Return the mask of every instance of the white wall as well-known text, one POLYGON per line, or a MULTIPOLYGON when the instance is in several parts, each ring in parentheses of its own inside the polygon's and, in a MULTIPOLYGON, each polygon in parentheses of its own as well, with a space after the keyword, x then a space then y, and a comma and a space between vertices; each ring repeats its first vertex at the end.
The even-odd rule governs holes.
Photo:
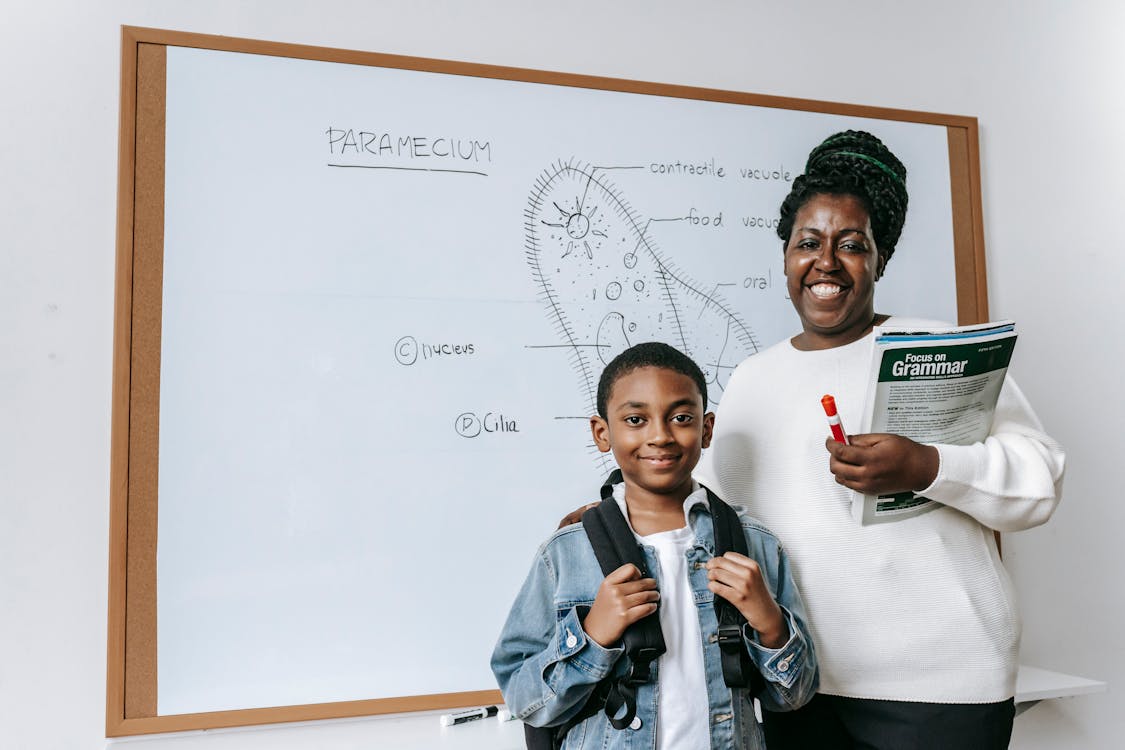
MULTIPOLYGON (((573 0, 563 5, 521 1, 205 0, 178 3, 3 0, 0 4, 0 396, 0 746, 7 748, 103 748, 110 393, 119 75, 119 25, 131 24, 978 116, 980 120, 991 314, 1018 319, 1022 333, 1014 371, 1048 427, 1070 450, 1066 499, 1049 526, 1005 539, 1006 555, 1021 595, 1025 621, 1024 662, 1109 681, 1111 693, 1041 704, 1016 722, 1017 749, 1119 747, 1125 719, 1114 693, 1125 683, 1125 606, 1114 543, 1125 524, 1125 504, 1118 501, 1114 430, 1125 418, 1116 392, 1124 352, 1114 325, 1125 266, 1120 215, 1125 201, 1125 53, 1116 36, 1125 25, 1125 6, 1111 0, 1066 4, 1041 0, 984 4, 971 0, 913 5, 864 0, 790 3, 573 0), (1109 325, 1105 335, 1073 326, 1109 325)), ((193 749, 326 746, 329 726, 209 735, 129 743, 122 747, 193 749)), ((368 722, 368 747, 414 747, 391 722, 368 722)))

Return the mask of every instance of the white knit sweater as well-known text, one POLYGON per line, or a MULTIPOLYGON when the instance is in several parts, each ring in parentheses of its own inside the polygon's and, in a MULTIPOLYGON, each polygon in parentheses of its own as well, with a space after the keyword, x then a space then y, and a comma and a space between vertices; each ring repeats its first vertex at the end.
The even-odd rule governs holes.
MULTIPOLYGON (((990 438, 972 446, 939 445, 940 467, 934 483, 921 493, 945 506, 913 518, 862 527, 850 517, 849 491, 833 481, 824 444, 828 429, 820 401, 822 394, 834 394, 845 429, 860 424, 874 337, 869 335, 849 345, 823 351, 797 351, 787 340, 746 360, 734 372, 722 396, 712 443, 695 475, 727 501, 744 505, 779 537, 788 550, 797 583, 805 599, 821 671, 820 692, 834 695, 908 701, 974 703, 999 701, 1014 696, 1020 626, 1011 583, 998 555, 992 530, 1013 531, 1045 523, 1058 503, 1065 460, 1061 447, 1046 434, 1015 383, 1009 377, 1001 392, 990 438)), ((892 320, 892 324, 933 325, 931 321, 892 320)))

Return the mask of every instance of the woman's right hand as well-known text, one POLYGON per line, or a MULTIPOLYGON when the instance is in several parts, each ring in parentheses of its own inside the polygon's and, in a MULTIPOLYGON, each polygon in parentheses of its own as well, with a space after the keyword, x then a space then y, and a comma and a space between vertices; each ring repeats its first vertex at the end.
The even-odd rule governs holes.
POLYGON ((611 647, 620 640, 628 626, 656 611, 659 594, 654 579, 642 577, 636 566, 631 563, 626 563, 606 576, 598 590, 594 601, 582 624, 587 636, 604 648, 611 647))
POLYGON ((936 477, 939 466, 938 450, 931 445, 921 444, 900 435, 880 433, 849 435, 849 444, 839 443, 829 437, 824 445, 830 454, 829 468, 839 484, 866 494, 889 494, 907 491, 918 492, 930 486, 936 477))

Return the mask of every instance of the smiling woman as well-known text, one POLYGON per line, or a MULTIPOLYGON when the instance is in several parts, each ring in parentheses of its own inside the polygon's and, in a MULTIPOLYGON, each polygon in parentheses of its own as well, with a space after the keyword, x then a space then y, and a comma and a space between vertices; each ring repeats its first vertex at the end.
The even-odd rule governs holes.
POLYGON ((874 319, 874 284, 886 259, 877 248, 868 214, 861 200, 851 195, 815 195, 799 210, 785 252, 785 270, 789 295, 804 325, 804 331, 792 340, 795 346, 803 350, 823 349, 857 340, 868 331, 874 319))
MULTIPOLYGON (((770 750, 793 748, 911 750, 965 746, 990 750, 1006 749, 1011 732, 1019 631, 1014 594, 990 530, 1014 531, 1045 523, 1058 503, 1065 460, 1061 447, 1046 434, 1014 382, 1009 377, 1001 392, 990 434, 983 442, 965 446, 923 444, 892 434, 851 435, 848 445, 827 437, 819 402, 824 393, 836 395, 843 424, 859 424, 872 352, 872 328, 890 318, 875 312, 874 290, 901 236, 907 206, 906 168, 876 136, 849 130, 830 137, 814 149, 781 208, 777 234, 782 239, 788 292, 802 324, 800 333, 744 361, 733 374, 719 404, 711 446, 695 475, 730 503, 741 504, 777 534, 793 559, 796 582, 806 599, 821 670, 820 690, 808 705, 794 712, 764 714, 770 750), (931 513, 882 525, 862 526, 850 519, 850 490, 881 494, 912 489, 943 506, 931 513)), ((894 324, 934 325, 895 317, 894 324)))
POLYGON ((905 166, 882 142, 866 133, 849 131, 828 138, 809 155, 805 174, 799 175, 782 205, 776 232, 785 244, 785 269, 790 297, 805 328, 792 342, 797 349, 808 350, 830 348, 853 342, 868 332, 874 323, 874 284, 882 275, 902 232, 908 201, 905 166))

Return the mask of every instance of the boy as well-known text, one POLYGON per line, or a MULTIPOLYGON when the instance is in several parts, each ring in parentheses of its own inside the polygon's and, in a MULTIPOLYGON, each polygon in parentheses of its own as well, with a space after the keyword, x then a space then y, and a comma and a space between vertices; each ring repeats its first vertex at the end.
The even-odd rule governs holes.
POLYGON ((713 557, 713 526, 705 490, 692 481, 692 471, 711 438, 715 415, 704 412, 707 399, 705 376, 690 358, 666 344, 653 342, 630 347, 607 365, 598 384, 597 413, 590 421, 594 442, 603 453, 611 450, 624 478, 613 493, 641 546, 653 578, 646 578, 630 563, 604 577, 581 524, 563 527, 541 546, 531 571, 515 601, 492 658, 492 667, 513 716, 535 726, 558 726, 579 712, 601 679, 625 670, 620 639, 629 625, 657 611, 667 650, 655 663, 653 679, 637 687, 636 717, 626 729, 614 730, 603 710, 595 713, 567 732, 564 748, 755 749, 765 747, 748 690, 728 688, 723 679, 713 595, 727 599, 747 620, 741 632, 752 661, 766 682, 759 698, 771 711, 797 708, 812 697, 818 684, 815 658, 801 600, 790 575, 787 559, 776 538, 750 518, 740 517, 750 557, 730 552, 720 558, 713 557))

